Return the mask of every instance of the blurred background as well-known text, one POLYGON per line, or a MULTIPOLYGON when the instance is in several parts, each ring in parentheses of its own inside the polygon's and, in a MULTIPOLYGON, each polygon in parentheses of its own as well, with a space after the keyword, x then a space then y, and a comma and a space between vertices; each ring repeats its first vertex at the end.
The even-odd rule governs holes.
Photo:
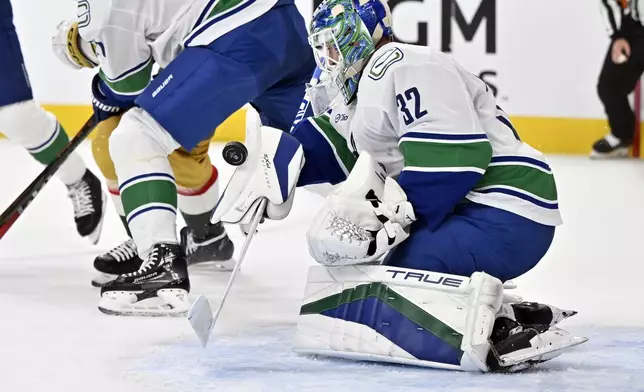
MULTIPOLYGON (((450 53, 469 70, 480 75, 496 91, 499 105, 510 115, 523 140, 546 153, 589 154, 593 143, 608 132, 604 109, 597 93, 597 82, 610 41, 609 23, 602 0, 390 0, 398 41, 435 46, 450 53)), ((89 83, 94 71, 76 72, 64 66, 51 54, 50 39, 58 22, 75 16, 75 2, 70 0, 13 0, 15 20, 36 99, 57 115, 70 134, 79 128, 90 114, 89 83)), ((241 138, 243 116, 236 115, 217 131, 216 138, 226 140, 241 138)), ((316 4, 314 0, 296 0, 299 9, 308 21, 316 4)), ((621 0, 607 0, 615 4, 621 0)))

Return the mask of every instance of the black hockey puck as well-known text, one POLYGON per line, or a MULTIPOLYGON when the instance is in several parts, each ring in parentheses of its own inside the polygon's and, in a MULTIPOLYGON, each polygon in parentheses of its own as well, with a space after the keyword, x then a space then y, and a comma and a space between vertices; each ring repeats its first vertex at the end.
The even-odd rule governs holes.
POLYGON ((226 144, 223 149, 222 152, 223 159, 229 164, 235 166, 239 166, 243 164, 246 160, 248 156, 248 151, 244 144, 237 141, 233 141, 226 144))

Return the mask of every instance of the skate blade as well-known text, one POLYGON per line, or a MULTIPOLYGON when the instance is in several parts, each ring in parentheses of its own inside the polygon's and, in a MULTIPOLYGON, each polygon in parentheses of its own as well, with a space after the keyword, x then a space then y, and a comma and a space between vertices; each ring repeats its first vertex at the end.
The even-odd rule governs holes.
POLYGON ((551 327, 556 325, 578 314, 578 312, 574 310, 565 310, 557 308, 555 313, 553 309, 553 319, 551 325, 551 327))
POLYGON ((619 159, 628 158, 629 154, 628 148, 618 148, 611 152, 607 153, 600 153, 595 151, 591 151, 590 158, 599 160, 604 159, 619 159))
POLYGON ((226 272, 231 271, 235 268, 236 263, 235 259, 231 258, 231 259, 223 261, 220 260, 216 261, 204 261, 188 263, 188 267, 191 269, 195 268, 198 270, 204 269, 205 270, 212 270, 216 272, 226 272))
POLYGON ((588 338, 574 336, 565 331, 556 329, 545 332, 551 332, 559 335, 568 334, 569 336, 567 339, 556 342, 551 342, 545 347, 535 350, 528 350, 524 353, 513 353, 504 355, 500 357, 499 362, 502 367, 521 366, 527 362, 533 362, 540 363, 554 358, 570 350, 574 347, 584 343, 588 341, 588 338))
POLYGON ((138 293, 132 292, 113 291, 103 293, 98 309, 102 312, 109 315, 132 316, 161 317, 178 317, 186 315, 190 307, 190 303, 188 300, 188 291, 181 289, 161 289, 156 292, 156 296, 150 297, 139 301, 138 293))
POLYGON ((105 192, 101 191, 102 205, 102 210, 101 217, 97 226, 92 233, 86 236, 92 245, 96 245, 98 242, 102 233, 102 229, 106 210, 106 204, 107 200, 106 197, 105 192))
POLYGON ((96 271, 96 275, 92 278, 91 283, 92 287, 101 287, 106 283, 110 282, 118 277, 118 275, 113 274, 109 274, 96 271))

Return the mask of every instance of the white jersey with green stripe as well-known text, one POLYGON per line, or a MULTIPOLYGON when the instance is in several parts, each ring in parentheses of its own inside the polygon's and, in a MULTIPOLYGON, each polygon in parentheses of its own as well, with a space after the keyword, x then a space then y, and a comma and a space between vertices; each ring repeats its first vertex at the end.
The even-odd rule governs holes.
POLYGON ((342 150, 329 134, 336 132, 348 141, 348 147, 358 152, 367 151, 396 178, 407 194, 417 214, 435 228, 459 203, 472 202, 506 210, 544 225, 555 226, 562 223, 558 205, 556 185, 551 169, 540 152, 520 140, 508 117, 496 104, 494 95, 483 81, 463 68, 450 56, 432 48, 390 42, 377 50, 366 66, 360 81, 356 101, 348 107, 342 105, 334 108, 323 118, 316 120, 318 130, 324 131, 327 140, 332 141, 338 154, 342 150))
POLYGON ((253 20, 267 12, 276 4, 278 0, 77 0, 79 32, 83 39, 95 45, 99 59, 101 77, 115 93, 125 96, 137 96, 150 83, 152 68, 155 63, 164 68, 187 46, 207 45, 237 27, 253 20))

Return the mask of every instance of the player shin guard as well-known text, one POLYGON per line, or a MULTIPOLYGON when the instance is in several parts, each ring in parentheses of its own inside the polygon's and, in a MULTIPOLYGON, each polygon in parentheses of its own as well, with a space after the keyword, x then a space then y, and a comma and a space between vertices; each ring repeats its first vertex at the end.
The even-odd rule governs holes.
POLYGON ((160 242, 169 243, 177 243, 176 236, 176 213, 177 197, 174 179, 168 170, 162 170, 164 159, 156 159, 146 163, 141 163, 135 166, 148 166, 148 170, 137 171, 128 176, 124 176, 125 180, 120 185, 120 193, 131 234, 139 249, 139 254, 144 254, 155 244, 160 242))
POLYGON ((120 124, 110 137, 110 154, 114 162, 119 184, 119 190, 128 225, 140 255, 144 258, 148 251, 157 243, 177 244, 176 235, 177 188, 167 156, 176 146, 172 145, 173 139, 161 129, 154 128, 149 123, 155 121, 140 109, 133 109, 123 116, 120 124))
MULTIPOLYGON (((37 105, 34 101, 30 100, 6 106, 0 108, 0 130, 11 140, 25 147, 30 154, 41 163, 46 165, 52 162, 68 144, 69 138, 54 116, 37 105)), ((65 185, 69 186, 77 183, 81 180, 87 169, 78 154, 72 153, 62 165, 56 174, 65 185)))

